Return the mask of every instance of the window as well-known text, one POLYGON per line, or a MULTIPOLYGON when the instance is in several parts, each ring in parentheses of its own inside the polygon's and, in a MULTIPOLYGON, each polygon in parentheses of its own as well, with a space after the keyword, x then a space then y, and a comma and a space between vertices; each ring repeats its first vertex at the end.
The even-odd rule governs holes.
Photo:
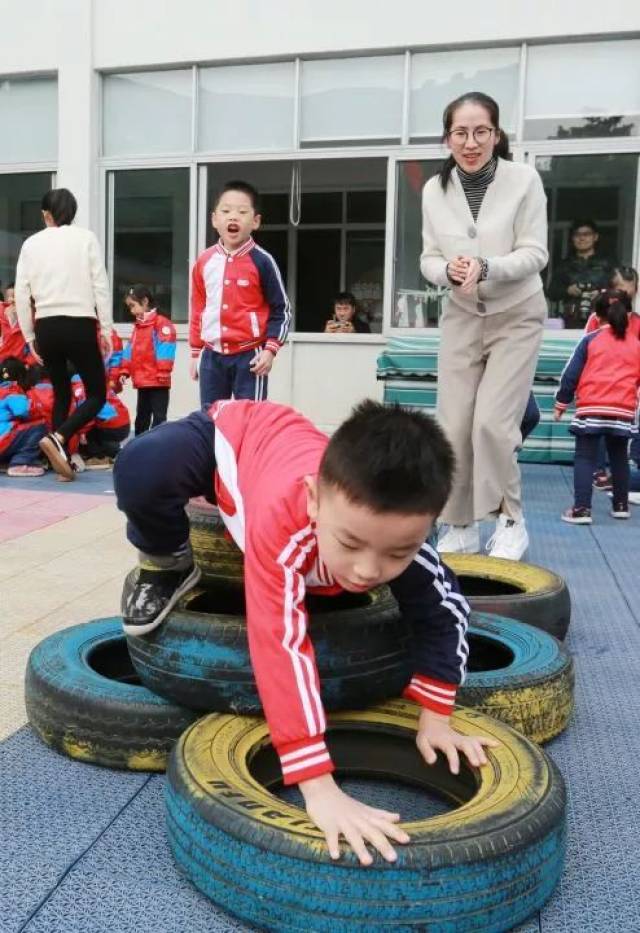
POLYGON ((57 127, 58 117, 57 84, 56 78, 0 79, 0 124, 2 128, 0 136, 0 162, 10 163, 27 162, 57 162, 57 127))
POLYGON ((545 278, 547 295, 550 300, 550 318, 556 319, 558 327, 583 328, 590 312, 590 292, 607 285, 610 269, 615 264, 632 264, 638 156, 633 154, 578 156, 541 156, 536 159, 536 167, 541 174, 548 198, 550 263, 545 278), (597 237, 585 237, 589 220, 597 224, 597 237), (572 238, 570 231, 577 220, 581 223, 581 236, 572 238), (568 289, 572 286, 579 288, 582 295, 570 295, 568 289))
POLYGON ((188 248, 189 236, 189 175, 187 169, 158 169, 151 170, 120 171, 112 173, 113 219, 113 285, 114 317, 115 321, 130 321, 130 316, 123 305, 126 288, 139 282, 150 288, 156 299, 159 310, 179 323, 188 320, 189 264, 188 248))
POLYGON ((640 39, 628 40, 536 46, 529 47, 528 58, 525 115, 525 139, 564 139, 594 137, 616 137, 640 134, 640 39))
POLYGON ((103 155, 108 156, 122 156, 161 153, 190 153, 192 146, 192 70, 186 69, 113 75, 105 76, 103 83, 103 155))
POLYGON ((419 263, 422 250, 422 223, 421 206, 422 190, 427 180, 439 171, 442 162, 435 161, 404 161, 398 163, 397 188, 397 213, 392 314, 392 326, 406 328, 438 327, 443 301, 449 290, 425 282, 420 272, 419 263))
MULTIPOLYGON (((251 182, 260 192, 262 204, 262 223, 255 235, 256 242, 272 253, 280 269, 294 309, 294 329, 303 332, 321 332, 333 311, 333 300, 337 292, 344 290, 353 292, 360 306, 360 317, 366 320, 373 332, 381 332, 384 261, 384 240, 386 205, 386 159, 322 159, 299 163, 300 195, 300 223, 295 225, 291 219, 290 194, 296 163, 290 161, 227 163, 207 166, 208 212, 212 204, 214 194, 228 178, 239 177, 251 182)), ((207 244, 215 243, 216 235, 208 223, 207 244)))
POLYGON ((222 151, 288 149, 293 147, 294 91, 295 66, 293 62, 229 66, 200 69, 198 99, 198 149, 202 151, 222 151))
POLYGON ((24 174, 0 174, 0 290, 15 280, 16 261, 22 244, 27 237, 39 231, 43 226, 40 206, 42 197, 52 186, 51 173, 26 173, 24 174))
POLYGON ((413 141, 430 141, 439 140, 442 134, 442 114, 447 104, 461 95, 472 90, 480 90, 494 98, 500 106, 502 127, 511 134, 516 131, 520 52, 520 48, 498 48, 413 54, 411 59, 410 136, 413 141))
POLYGON ((381 141, 387 139, 397 140, 401 137, 404 64, 404 57, 397 55, 310 61, 302 62, 301 125, 301 142, 309 144, 330 141, 338 142, 365 139, 381 141))

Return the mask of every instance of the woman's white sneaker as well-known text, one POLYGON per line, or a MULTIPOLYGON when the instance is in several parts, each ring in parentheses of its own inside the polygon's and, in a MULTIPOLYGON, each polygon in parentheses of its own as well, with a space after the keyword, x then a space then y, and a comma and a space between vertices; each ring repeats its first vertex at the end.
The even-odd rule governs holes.
POLYGON ((529 545, 529 538, 523 518, 517 521, 500 512, 496 525, 495 531, 487 543, 486 548, 490 557, 519 561, 524 555, 529 545))
POLYGON ((473 524, 463 526, 449 525, 447 531, 438 538, 437 550, 441 553, 464 553, 469 554, 478 553, 480 549, 480 536, 478 522, 471 523, 473 524))

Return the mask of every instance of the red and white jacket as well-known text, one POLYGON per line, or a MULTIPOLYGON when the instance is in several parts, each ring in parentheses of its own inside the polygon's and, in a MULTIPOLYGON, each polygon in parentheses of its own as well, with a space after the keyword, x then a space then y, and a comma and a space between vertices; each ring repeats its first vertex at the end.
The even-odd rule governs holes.
POLYGON ((245 244, 233 253, 228 253, 220 242, 204 251, 198 258, 192 270, 192 288, 189 329, 189 340, 192 356, 196 358, 205 347, 222 354, 235 354, 263 346, 275 355, 286 339, 291 319, 290 305, 277 264, 271 255, 249 238, 245 244))
MULTIPOLYGON (((214 481, 219 510, 228 530, 245 555, 245 584, 249 648, 257 685, 275 748, 279 753, 285 784, 296 783, 334 770, 324 737, 326 723, 313 647, 307 630, 306 591, 334 596, 342 591, 320 559, 314 525, 308 519, 304 476, 317 474, 328 439, 303 416, 289 408, 271 402, 218 401, 208 410, 215 426, 214 438, 216 465, 214 481)), ((437 551, 425 542, 407 570, 390 585, 403 614, 413 625, 416 647, 415 672, 403 695, 445 716, 453 711, 457 687, 465 680, 468 649, 466 638, 469 608, 452 574, 440 561, 437 551)))
POLYGON ((176 351, 176 328, 170 320, 153 309, 144 314, 143 319, 136 319, 130 339, 122 353, 120 368, 120 375, 130 376, 135 389, 170 387, 176 351))
POLYGON ((35 360, 23 335, 17 317, 14 306, 0 302, 0 361, 13 356, 28 365, 33 364, 35 360))
POLYGON ((563 412, 576 397, 576 418, 616 419, 626 423, 635 421, 638 400, 638 387, 640 383, 640 341, 628 327, 624 340, 617 339, 608 324, 583 336, 563 370, 559 389, 556 394, 555 407, 563 412))

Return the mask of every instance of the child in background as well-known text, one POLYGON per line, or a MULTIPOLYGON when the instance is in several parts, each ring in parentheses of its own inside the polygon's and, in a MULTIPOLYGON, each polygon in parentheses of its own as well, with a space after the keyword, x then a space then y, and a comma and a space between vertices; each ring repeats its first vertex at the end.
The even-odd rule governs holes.
POLYGON ((111 468, 124 440, 130 435, 130 419, 128 410, 116 393, 109 389, 107 393, 107 400, 96 416, 95 420, 85 428, 79 451, 85 462, 86 470, 103 470, 111 468))
POLYGON ((371 333, 369 324, 358 316, 358 307, 356 297, 351 292, 340 292, 334 300, 333 317, 325 324, 325 333, 333 334, 338 333, 371 333))
POLYGON ((14 295, 14 287, 12 283, 4 290, 4 302, 0 303, 0 360, 11 357, 28 364, 34 360, 22 333, 17 317, 14 295))
POLYGON ((259 197, 255 188, 242 180, 226 183, 215 199, 211 221, 219 236, 218 242, 200 255, 193 268, 189 334, 191 357, 190 373, 193 380, 200 380, 200 403, 207 408, 213 401, 230 398, 260 401, 267 397, 267 378, 275 357, 287 336, 291 316, 290 306, 277 264, 270 254, 255 243, 251 235, 260 226, 259 197))
POLYGON ((112 352, 105 362, 107 378, 107 389, 117 393, 121 393, 123 386, 122 373, 123 343, 121 337, 114 328, 111 332, 111 336, 112 352))
POLYGON ((133 386, 138 390, 138 398, 134 430, 136 436, 166 421, 169 402, 169 395, 176 350, 176 331, 172 322, 157 311, 152 293, 146 286, 138 284, 131 287, 126 292, 125 305, 135 319, 134 328, 130 339, 123 352, 120 372, 122 376, 131 378, 133 386))
POLYGON ((41 476, 46 472, 40 462, 39 442, 46 434, 46 426, 27 393, 28 383, 28 375, 26 365, 16 358, 7 358, 0 365, 0 464, 8 467, 7 474, 11 477, 34 477, 41 476))
POLYGON ((640 376, 640 340, 630 332, 631 301, 627 293, 620 290, 605 290, 595 299, 594 309, 602 326, 581 339, 563 372, 555 403, 554 419, 559 421, 575 394, 576 412, 569 429, 576 437, 574 468, 574 506, 562 514, 562 520, 575 524, 591 524, 592 480, 600 439, 604 438, 611 468, 613 493, 612 516, 619 519, 629 519, 629 466, 627 458, 628 439, 637 431, 636 414, 640 376))

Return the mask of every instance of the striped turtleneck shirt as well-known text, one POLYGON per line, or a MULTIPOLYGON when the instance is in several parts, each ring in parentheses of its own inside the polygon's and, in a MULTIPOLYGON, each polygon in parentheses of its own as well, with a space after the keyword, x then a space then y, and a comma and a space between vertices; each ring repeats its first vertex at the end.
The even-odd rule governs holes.
POLYGON ((457 172, 474 220, 476 220, 487 189, 494 179, 497 165, 497 160, 494 156, 489 162, 478 171, 473 173, 467 173, 457 165, 457 172))

